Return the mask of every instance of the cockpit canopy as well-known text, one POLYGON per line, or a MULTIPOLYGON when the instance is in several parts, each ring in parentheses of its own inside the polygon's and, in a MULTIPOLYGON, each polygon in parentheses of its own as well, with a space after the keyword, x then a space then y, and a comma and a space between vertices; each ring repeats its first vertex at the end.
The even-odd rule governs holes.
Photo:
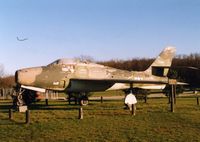
POLYGON ((76 64, 81 62, 77 59, 72 59, 62 58, 64 59, 59 59, 49 64, 48 66, 57 65, 65 65, 72 64, 70 65, 76 64))

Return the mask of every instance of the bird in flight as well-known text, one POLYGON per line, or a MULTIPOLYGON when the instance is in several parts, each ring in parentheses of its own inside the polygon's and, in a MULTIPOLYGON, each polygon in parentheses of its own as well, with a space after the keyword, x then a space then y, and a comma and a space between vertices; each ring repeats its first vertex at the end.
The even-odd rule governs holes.
POLYGON ((27 38, 20 39, 18 36, 17 39, 19 41, 24 41, 29 39, 27 38))

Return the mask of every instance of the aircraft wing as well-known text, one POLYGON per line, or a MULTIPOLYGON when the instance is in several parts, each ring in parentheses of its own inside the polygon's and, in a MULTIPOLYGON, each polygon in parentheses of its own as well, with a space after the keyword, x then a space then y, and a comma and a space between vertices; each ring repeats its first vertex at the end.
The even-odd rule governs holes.
MULTIPOLYGON (((114 83, 120 83, 135 84, 171 84, 170 81, 171 81, 170 79, 160 80, 141 80, 125 79, 71 79, 71 81, 83 81, 81 82, 87 81, 87 82, 89 81, 97 83, 97 82, 114 83)), ((177 82, 174 84, 179 85, 188 85, 188 83, 184 82, 177 82)), ((173 81, 175 80, 173 79, 172 79, 173 81)))
POLYGON ((163 81, 157 80, 141 80, 125 79, 71 79, 71 81, 85 81, 98 82, 113 83, 121 83, 136 84, 168 84, 168 80, 161 80, 163 81))
MULTIPOLYGON (((81 79, 79 78, 77 79, 73 78, 75 79, 70 79, 70 85, 67 90, 72 92, 75 91, 79 92, 83 91, 87 92, 111 90, 119 90, 127 88, 129 88, 132 86, 138 88, 144 88, 146 84, 146 86, 148 86, 146 89, 148 88, 153 88, 151 87, 154 86, 161 88, 165 87, 165 85, 169 84, 176 84, 176 79, 175 81, 174 79, 175 83, 171 82, 174 80, 168 80, 167 78, 160 80, 142 80, 124 79, 81 79), (148 84, 149 84, 151 86, 149 87, 148 84), (141 87, 140 85, 141 83, 141 87)), ((178 83, 177 85, 179 85, 178 83)))

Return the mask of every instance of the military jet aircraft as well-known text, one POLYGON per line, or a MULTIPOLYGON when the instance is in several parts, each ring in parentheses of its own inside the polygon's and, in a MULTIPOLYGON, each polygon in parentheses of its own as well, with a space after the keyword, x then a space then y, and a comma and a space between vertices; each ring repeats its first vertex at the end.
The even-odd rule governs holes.
POLYGON ((166 47, 159 55, 147 70, 143 71, 130 71, 122 70, 106 66, 99 64, 71 59, 59 59, 50 64, 46 66, 28 68, 17 70, 15 74, 16 82, 19 88, 18 91, 18 105, 24 105, 23 96, 28 96, 25 90, 31 90, 35 91, 44 92, 47 90, 52 90, 64 92, 68 94, 73 93, 83 94, 82 97, 89 92, 103 91, 116 90, 134 90, 134 88, 152 89, 163 89, 168 82, 167 74, 176 50, 174 47, 166 47))

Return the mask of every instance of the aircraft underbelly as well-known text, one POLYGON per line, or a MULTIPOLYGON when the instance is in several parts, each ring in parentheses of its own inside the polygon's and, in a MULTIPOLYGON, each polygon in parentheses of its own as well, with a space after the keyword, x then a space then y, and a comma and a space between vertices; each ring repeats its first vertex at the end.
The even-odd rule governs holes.
POLYGON ((89 92, 104 91, 111 87, 111 85, 112 87, 114 83, 106 82, 102 81, 98 82, 100 81, 78 81, 74 80, 76 81, 71 81, 69 86, 67 87, 67 91, 70 92, 89 92))
MULTIPOLYGON (((130 87, 130 85, 125 83, 113 83, 101 81, 81 81, 73 80, 75 81, 71 81, 69 86, 67 87, 67 91, 72 92, 88 92, 103 91, 116 90, 120 90, 129 89, 130 87)), ((165 87, 165 85, 153 84, 133 84, 133 88, 150 89, 164 89, 165 87)))

